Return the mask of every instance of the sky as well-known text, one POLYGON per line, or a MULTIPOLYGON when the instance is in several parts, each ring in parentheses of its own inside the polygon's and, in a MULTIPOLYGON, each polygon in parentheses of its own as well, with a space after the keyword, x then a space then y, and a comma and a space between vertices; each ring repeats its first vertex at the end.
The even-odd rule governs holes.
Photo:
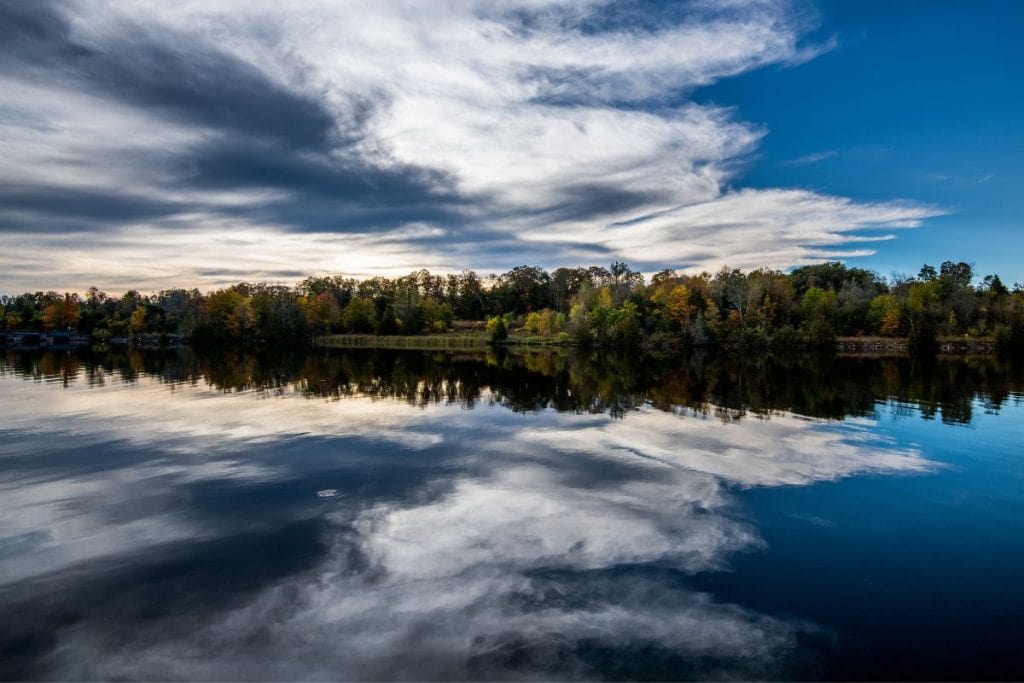
POLYGON ((1024 9, 1020 3, 864 2, 793 0, 435 0, 429 3, 374 0, 179 0, 0 0, 0 293, 39 290, 214 288, 242 280, 293 283, 310 274, 397 275, 414 270, 500 272, 525 263, 549 268, 625 261, 638 270, 791 267, 835 258, 888 275, 916 272, 925 261, 968 260, 979 274, 998 272, 1006 282, 1024 281, 1023 238, 1018 231, 1024 110, 1024 64, 1018 44, 1024 9))

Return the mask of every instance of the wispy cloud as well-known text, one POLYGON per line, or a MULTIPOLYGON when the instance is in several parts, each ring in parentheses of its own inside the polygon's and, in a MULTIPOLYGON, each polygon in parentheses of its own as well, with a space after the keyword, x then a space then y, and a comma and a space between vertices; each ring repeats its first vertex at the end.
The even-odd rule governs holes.
POLYGON ((551 0, 444 0, 423 4, 319 0, 296 7, 267 0, 81 2, 45 0, 2 7, 0 137, 4 144, 0 179, 0 289, 108 287, 223 284, 219 271, 251 272, 253 278, 293 271, 387 272, 415 267, 504 269, 525 260, 545 265, 616 258, 673 266, 681 242, 714 256, 685 264, 703 268, 750 260, 752 250, 764 247, 759 263, 781 267, 823 254, 846 240, 837 236, 868 225, 915 225, 937 210, 898 204, 853 205, 839 198, 767 191, 732 192, 738 161, 754 152, 767 131, 740 121, 734 110, 684 101, 692 89, 766 65, 787 65, 812 58, 831 44, 807 46, 802 38, 814 25, 785 1, 706 2, 662 8, 646 3, 551 0), (670 216, 638 254, 634 232, 613 226, 656 214, 670 216), (817 222, 792 220, 810 201, 822 208, 817 222), (772 215, 748 216, 728 213, 751 201, 772 215), (707 212, 718 215, 713 234, 689 217, 707 212), (236 235, 247 247, 226 254, 220 247, 236 235), (858 221, 843 222, 856 207, 858 221))
POLYGON ((962 173, 955 174, 940 172, 934 172, 922 175, 921 178, 927 182, 941 185, 948 189, 965 189, 977 186, 989 182, 997 176, 992 172, 962 173))
POLYGON ((803 166, 813 164, 833 158, 838 156, 838 151, 834 150, 817 152, 786 160, 779 162, 778 166, 803 166))

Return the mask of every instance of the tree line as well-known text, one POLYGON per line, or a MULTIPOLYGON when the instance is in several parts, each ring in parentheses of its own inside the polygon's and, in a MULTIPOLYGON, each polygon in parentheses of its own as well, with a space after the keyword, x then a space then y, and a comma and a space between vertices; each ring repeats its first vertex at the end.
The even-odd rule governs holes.
POLYGON ((837 337, 874 336, 907 338, 915 348, 925 349, 940 337, 992 338, 1001 349, 1024 349, 1024 286, 1007 287, 996 274, 977 279, 970 263, 947 261, 937 268, 926 264, 916 276, 881 277, 872 271, 834 262, 798 267, 788 273, 764 268, 747 272, 729 268, 693 275, 663 269, 649 280, 622 261, 603 267, 545 269, 522 265, 500 275, 483 277, 472 271, 440 276, 424 270, 393 278, 310 277, 293 286, 246 282, 203 294, 196 289, 171 289, 148 295, 131 290, 116 298, 92 287, 86 294, 42 292, 0 297, 0 332, 70 330, 99 340, 145 334, 188 339, 194 343, 306 342, 315 335, 334 333, 417 335, 463 329, 485 329, 495 342, 514 336, 586 346, 730 346, 747 348, 832 345, 837 337))

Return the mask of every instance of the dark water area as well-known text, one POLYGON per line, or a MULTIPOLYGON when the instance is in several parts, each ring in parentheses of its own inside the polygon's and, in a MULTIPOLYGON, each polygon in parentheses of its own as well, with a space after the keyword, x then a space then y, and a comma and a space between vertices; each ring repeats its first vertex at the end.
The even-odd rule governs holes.
POLYGON ((885 359, 842 357, 624 357, 580 352, 456 353, 342 350, 254 355, 179 351, 0 354, 0 678, 5 680, 698 679, 1024 679, 1024 370, 994 358, 885 359))

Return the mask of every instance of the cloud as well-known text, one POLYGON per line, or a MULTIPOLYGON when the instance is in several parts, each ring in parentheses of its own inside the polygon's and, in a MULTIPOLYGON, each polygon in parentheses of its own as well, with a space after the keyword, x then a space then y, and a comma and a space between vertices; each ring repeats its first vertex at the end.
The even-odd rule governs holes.
POLYGON ((921 178, 927 182, 942 185, 947 189, 958 190, 974 187, 989 182, 997 176, 991 172, 979 172, 972 175, 966 174, 955 175, 946 173, 935 172, 921 175, 921 178))
POLYGON ((651 266, 786 265, 870 250, 845 250, 851 232, 867 226, 916 225, 939 210, 899 203, 857 204, 837 197, 796 195, 783 190, 732 190, 738 174, 767 131, 740 121, 735 110, 690 102, 689 94, 701 86, 761 67, 799 63, 830 47, 805 43, 815 19, 784 0, 681 3, 445 0, 425 6, 360 0, 342 4, 321 0, 296 8, 267 0, 163 3, 150 0, 89 3, 50 0, 3 6, 0 184, 0 289, 106 287, 218 286, 226 283, 218 269, 250 273, 252 280, 287 271, 389 273, 415 268, 503 270, 525 260, 547 266, 621 258, 651 266), (249 244, 226 263, 208 262, 228 236, 239 236, 249 244), (703 212, 721 215, 712 231, 692 217, 703 212), (30 273, 16 265, 47 254, 30 273), (675 247, 683 242, 696 245, 685 255, 675 247), (643 217, 662 216, 658 229, 643 217), (751 219, 746 203, 763 212, 751 219), (647 223, 646 231, 619 225, 647 223), (642 236, 646 249, 629 246, 642 236))
MULTIPOLYGON (((652 270, 660 262, 651 259, 650 244, 660 244, 658 258, 693 269, 707 269, 724 264, 739 268, 782 267, 871 254, 871 250, 856 245, 891 238, 891 234, 877 234, 878 230, 914 228, 941 211, 931 207, 894 202, 880 203, 861 203, 804 190, 746 190, 726 193, 712 200, 680 206, 602 229, 590 238, 632 262, 652 270)), ((527 239, 545 239, 540 232, 528 234, 527 239)))
POLYGON ((803 166, 818 163, 838 156, 839 152, 835 150, 829 150, 827 151, 812 153, 791 159, 786 160, 779 162, 778 166, 803 166))

